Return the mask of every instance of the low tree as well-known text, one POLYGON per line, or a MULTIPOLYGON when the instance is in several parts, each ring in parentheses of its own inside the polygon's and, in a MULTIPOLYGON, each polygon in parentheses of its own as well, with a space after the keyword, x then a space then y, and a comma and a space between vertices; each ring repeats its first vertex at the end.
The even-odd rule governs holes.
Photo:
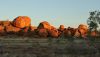
POLYGON ((97 31, 98 26, 99 28, 100 22, 100 11, 92 11, 94 12, 90 12, 90 15, 87 21, 87 23, 89 26, 89 30, 92 31, 97 31))

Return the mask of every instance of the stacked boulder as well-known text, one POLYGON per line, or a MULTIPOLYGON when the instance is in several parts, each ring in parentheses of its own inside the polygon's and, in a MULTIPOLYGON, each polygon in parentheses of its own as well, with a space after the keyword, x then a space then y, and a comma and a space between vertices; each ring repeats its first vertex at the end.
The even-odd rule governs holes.
POLYGON ((38 29, 40 29, 44 28, 50 30, 51 30, 51 25, 46 21, 44 21, 40 23, 38 27, 38 29))
POLYGON ((29 26, 31 29, 32 30, 34 30, 32 26, 31 28, 31 19, 27 16, 19 16, 12 21, 7 21, 9 20, 5 21, 0 21, 0 33, 4 33, 2 32, 6 33, 10 33, 13 32, 14 33, 18 33, 20 31, 24 30, 24 32, 27 32, 29 26))
MULTIPOLYGON (((12 25, 12 21, 6 20, 8 21, 0 21, 0 35, 5 35, 7 31, 6 32, 6 27, 10 26, 12 25)), ((9 27, 9 28, 10 28, 11 27, 9 27)), ((7 28, 7 30, 8 30, 8 29, 7 28)))
POLYGON ((58 30, 54 27, 50 25, 47 21, 44 21, 40 23, 37 29, 39 31, 37 32, 39 35, 40 36, 43 34, 44 37, 50 36, 51 37, 57 38, 58 36, 58 30))

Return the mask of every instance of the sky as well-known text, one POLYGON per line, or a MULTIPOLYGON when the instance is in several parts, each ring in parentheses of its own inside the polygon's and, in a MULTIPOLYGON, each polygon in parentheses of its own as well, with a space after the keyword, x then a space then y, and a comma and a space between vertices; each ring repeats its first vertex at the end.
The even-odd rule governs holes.
POLYGON ((44 21, 48 21, 51 25, 58 27, 60 26, 58 25, 64 25, 66 27, 70 26, 71 27, 76 27, 80 24, 86 24, 87 22, 87 20, 89 16, 89 12, 93 11, 98 10, 100 9, 100 0, 0 0, 0 20, 11 20, 11 21, 18 16, 29 16, 31 19, 31 24, 34 26, 38 26, 40 22, 44 21))

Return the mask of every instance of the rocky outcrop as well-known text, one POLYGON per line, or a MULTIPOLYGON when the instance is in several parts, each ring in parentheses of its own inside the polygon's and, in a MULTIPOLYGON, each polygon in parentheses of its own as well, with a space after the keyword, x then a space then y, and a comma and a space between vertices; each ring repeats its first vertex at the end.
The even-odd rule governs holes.
MULTIPOLYGON (((88 31, 88 27, 86 25, 82 24, 79 25, 78 28, 70 28, 72 27, 65 28, 64 25, 60 25, 60 27, 58 28, 56 28, 46 21, 40 22, 41 23, 37 26, 39 27, 32 26, 31 23, 31 19, 27 16, 20 16, 16 17, 13 21, 6 20, 8 21, 0 21, 0 35, 7 33, 10 34, 8 33, 13 33, 11 34, 15 33, 16 34, 17 32, 17 35, 24 36, 29 36, 41 38, 42 37, 46 38, 49 37, 54 38, 58 38, 62 36, 65 36, 62 38, 74 38, 72 37, 78 38, 76 37, 80 38, 83 37, 81 38, 86 38, 89 32, 88 31)), ((99 34, 97 32, 93 31, 91 33, 90 31, 90 36, 95 37, 95 36, 99 36, 99 34)))

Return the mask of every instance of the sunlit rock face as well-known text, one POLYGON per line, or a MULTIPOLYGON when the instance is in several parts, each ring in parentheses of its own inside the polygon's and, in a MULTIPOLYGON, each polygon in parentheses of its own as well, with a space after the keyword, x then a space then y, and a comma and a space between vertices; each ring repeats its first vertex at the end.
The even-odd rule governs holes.
POLYGON ((76 32, 74 36, 77 37, 81 37, 85 38, 87 34, 88 28, 86 25, 82 24, 80 24, 76 30, 76 32))
POLYGON ((40 23, 38 27, 38 29, 44 28, 50 30, 51 30, 51 25, 46 21, 44 21, 40 23))
POLYGON ((15 27, 22 28, 30 26, 31 22, 31 19, 27 16, 18 16, 18 17, 14 19, 13 24, 15 27))
POLYGON ((42 33, 39 34, 42 35, 43 34, 43 35, 46 35, 50 37, 57 38, 58 37, 58 30, 55 27, 49 24, 47 21, 44 21, 40 23, 39 26, 37 27, 37 30, 40 30, 42 33), (43 31, 45 31, 43 32, 43 31), (44 34, 43 33, 44 33, 44 34))
POLYGON ((0 24, 0 33, 4 32, 4 26, 1 26, 0 24))
POLYGON ((22 29, 12 26, 6 26, 5 28, 6 32, 18 32, 22 29))
POLYGON ((0 25, 1 25, 5 27, 5 26, 9 26, 12 25, 12 21, 0 21, 0 25))

